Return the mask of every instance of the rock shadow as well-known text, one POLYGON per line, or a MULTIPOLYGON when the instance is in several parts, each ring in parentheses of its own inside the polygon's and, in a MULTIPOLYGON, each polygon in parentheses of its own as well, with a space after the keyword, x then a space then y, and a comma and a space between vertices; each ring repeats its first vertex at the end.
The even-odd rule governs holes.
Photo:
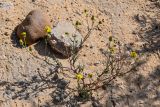
POLYGON ((60 53, 59 53, 52 49, 50 45, 49 44, 48 42, 46 46, 46 44, 44 39, 41 39, 39 42, 34 45, 34 49, 38 52, 39 55, 46 56, 52 58, 64 59, 68 58, 64 56, 60 53))
POLYGON ((16 26, 13 31, 11 35, 11 41, 13 45, 11 46, 18 48, 22 48, 22 46, 20 45, 18 37, 16 33, 17 29, 18 26, 16 26))

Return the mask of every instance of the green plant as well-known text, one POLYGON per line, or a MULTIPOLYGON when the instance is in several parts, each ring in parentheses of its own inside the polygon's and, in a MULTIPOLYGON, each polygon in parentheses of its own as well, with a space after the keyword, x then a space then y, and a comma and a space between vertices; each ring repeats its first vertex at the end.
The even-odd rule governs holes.
MULTIPOLYGON (((102 54, 104 55, 105 63, 103 66, 104 66, 104 70, 86 74, 85 69, 84 70, 85 66, 82 64, 75 65, 78 58, 78 56, 77 54, 73 52, 72 56, 69 59, 70 66, 68 67, 63 67, 67 69, 64 69, 68 71, 74 76, 71 76, 73 80, 76 80, 77 82, 77 88, 75 89, 69 88, 75 91, 80 98, 84 100, 87 99, 91 98, 93 94, 92 93, 96 92, 98 89, 103 87, 103 85, 106 85, 110 83, 117 78, 126 75, 126 74, 134 71, 137 66, 137 65, 139 62, 139 55, 134 51, 130 51, 128 55, 126 51, 123 46, 122 48, 122 43, 115 38, 113 37, 109 37, 109 42, 107 50, 101 50, 102 54), (126 65, 127 63, 127 67, 126 65)), ((68 78, 70 78, 69 76, 68 78)), ((73 48, 74 50, 74 47, 73 48)))
POLYGON ((23 39, 24 40, 20 39, 19 41, 20 45, 24 48, 26 48, 27 45, 26 40, 26 34, 27 36, 26 32, 22 32, 21 35, 23 39))
MULTIPOLYGON (((98 90, 104 86, 109 84, 117 78, 119 78, 127 74, 128 73, 135 71, 138 66, 140 61, 140 57, 137 52, 133 50, 131 51, 126 50, 126 49, 125 45, 118 40, 118 39, 113 36, 109 36, 111 37, 108 37, 108 44, 106 48, 107 49, 100 49, 100 50, 104 57, 104 63, 102 63, 103 69, 104 70, 101 70, 95 71, 91 73, 87 73, 85 69, 85 65, 82 62, 80 63, 77 62, 79 57, 79 53, 77 53, 77 43, 76 39, 72 40, 73 43, 71 49, 70 48, 71 53, 71 57, 68 58, 68 66, 63 65, 54 55, 53 58, 56 64, 53 64, 46 60, 46 57, 45 60, 48 64, 53 66, 55 74, 53 76, 53 72, 48 73, 50 74, 42 75, 38 70, 39 77, 41 78, 41 82, 43 82, 43 86, 38 87, 37 90, 43 90, 53 88, 51 89, 55 89, 54 80, 58 82, 58 75, 62 75, 64 80, 69 78, 71 81, 76 83, 74 87, 70 87, 70 86, 69 82, 62 90, 66 90, 71 94, 67 94, 73 96, 78 96, 81 101, 85 101, 89 100, 94 97, 98 90)), ((86 41, 90 36, 92 31, 98 28, 104 21, 104 19, 100 20, 93 15, 89 16, 88 11, 84 9, 84 12, 86 16, 86 18, 90 17, 91 22, 91 26, 88 25, 88 30, 78 50, 79 52, 83 48, 84 44, 86 41)), ((47 48, 47 42, 51 37, 51 28, 47 26, 46 25, 45 30, 47 34, 45 38, 45 45, 47 48)), ((76 21, 75 25, 76 25, 77 30, 82 23, 80 21, 76 21)), ((65 32, 66 36, 68 35, 68 32, 65 32)), ((47 51, 45 47, 45 49, 45 54, 47 51)), ((21 41, 20 42, 22 45, 21 41)))

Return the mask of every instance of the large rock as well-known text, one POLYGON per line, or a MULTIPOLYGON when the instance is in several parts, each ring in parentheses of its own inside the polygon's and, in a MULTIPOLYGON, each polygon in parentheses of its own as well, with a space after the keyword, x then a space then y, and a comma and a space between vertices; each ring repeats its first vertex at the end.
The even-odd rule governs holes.
POLYGON ((20 39, 24 40, 23 36, 21 34, 22 32, 26 32, 27 36, 26 34, 26 41, 28 45, 30 45, 36 42, 38 39, 43 38, 46 34, 45 28, 46 26, 50 26, 50 22, 49 19, 46 14, 42 13, 42 11, 38 10, 34 10, 30 12, 26 17, 23 22, 19 25, 18 24, 17 30, 17 34, 20 39))
POLYGON ((72 24, 72 23, 66 21, 62 21, 58 23, 56 27, 52 29, 52 36, 50 40, 49 38, 49 43, 53 49, 57 51, 67 57, 69 57, 71 54, 71 46, 72 48, 74 44, 75 49, 78 50, 80 46, 82 41, 83 41, 83 37, 81 35, 75 28, 72 24))

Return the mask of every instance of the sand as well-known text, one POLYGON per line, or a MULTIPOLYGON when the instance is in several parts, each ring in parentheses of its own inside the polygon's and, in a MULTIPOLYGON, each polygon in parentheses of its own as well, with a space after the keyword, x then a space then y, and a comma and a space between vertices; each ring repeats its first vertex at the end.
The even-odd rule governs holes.
MULTIPOLYGON (((104 24, 99 28, 102 30, 94 30, 89 38, 85 43, 85 45, 80 54, 79 62, 83 62, 87 69, 87 70, 91 70, 89 66, 94 66, 94 70, 99 70, 103 69, 99 65, 95 66, 93 65, 96 63, 100 63, 105 59, 99 50, 101 49, 105 49, 109 36, 113 36, 117 37, 120 41, 126 44, 134 43, 134 49, 141 49, 141 44, 144 43, 138 35, 133 33, 133 31, 139 32, 139 24, 135 21, 134 16, 138 14, 147 16, 159 19, 158 9, 152 2, 144 0, 36 0, 33 3, 32 0, 0 0, 0 3, 3 2, 8 3, 8 5, 2 8, 1 3, 0 6, 0 76, 1 80, 12 81, 17 81, 25 78, 20 74, 26 75, 27 80, 33 75, 37 73, 35 71, 38 67, 42 73, 48 72, 48 69, 52 67, 46 64, 42 59, 43 59, 47 56, 50 61, 53 62, 52 55, 56 55, 59 61, 61 61, 67 67, 67 59, 62 58, 49 47, 48 51, 49 51, 51 55, 48 54, 46 55, 43 50, 45 46, 44 45, 43 41, 38 42, 38 43, 31 46, 33 50, 32 51, 39 59, 35 58, 28 52, 26 50, 16 46, 16 39, 10 37, 14 32, 15 27, 20 23, 31 10, 36 9, 40 9, 44 12, 49 15, 50 21, 54 27, 60 20, 70 20, 74 25, 77 20, 83 24, 79 27, 81 35, 85 36, 87 27, 87 24, 85 14, 83 13, 85 9, 89 11, 90 14, 97 16, 96 21, 104 19, 104 24)), ((113 97, 117 107, 160 107, 160 87, 158 82, 160 75, 157 74, 158 77, 153 77, 156 71, 160 73, 160 69, 156 69, 160 64, 160 60, 156 52, 146 52, 145 55, 146 63, 141 66, 136 73, 131 74, 123 79, 118 79, 116 83, 119 87, 117 88, 113 87, 113 97), (140 75, 143 77, 141 85, 142 88, 137 88, 134 82, 136 81, 139 76, 140 75), (130 89, 134 89, 135 91, 129 93, 130 89)), ((41 99, 40 105, 44 105, 46 102, 50 102, 51 98, 45 92, 37 98, 26 100, 7 100, 7 98, 2 95, 3 89, 0 93, 0 107, 38 107, 38 99, 41 99)), ((110 107, 112 104, 109 106, 109 98, 112 93, 108 90, 104 92, 106 97, 101 102, 104 107, 110 107)), ((82 104, 81 107, 91 107, 90 101, 86 104, 82 104)), ((55 105, 52 107, 56 107, 55 105)))

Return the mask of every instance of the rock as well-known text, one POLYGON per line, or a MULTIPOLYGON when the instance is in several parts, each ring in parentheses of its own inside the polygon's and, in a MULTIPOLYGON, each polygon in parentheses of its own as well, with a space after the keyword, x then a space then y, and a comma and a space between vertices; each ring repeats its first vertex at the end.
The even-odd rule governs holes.
POLYGON ((10 34, 7 32, 5 32, 4 35, 7 36, 10 34))
POLYGON ((97 66, 102 62, 98 61, 94 63, 94 66, 97 66))
POLYGON ((34 43, 39 39, 45 37, 46 33, 45 28, 46 26, 50 26, 50 22, 49 19, 46 14, 42 13, 42 11, 38 10, 34 10, 30 12, 26 17, 23 22, 19 25, 18 24, 17 31, 17 36, 24 41, 24 39, 22 35, 21 34, 22 32, 26 32, 26 41, 28 45, 30 45, 34 43))
POLYGON ((80 46, 83 39, 83 37, 81 35, 70 22, 66 21, 62 21, 58 23, 56 27, 52 29, 52 37, 49 39, 49 43, 53 49, 65 56, 67 57, 71 55, 71 47, 73 47, 73 43, 76 43, 75 48, 76 49, 78 50, 80 46))

